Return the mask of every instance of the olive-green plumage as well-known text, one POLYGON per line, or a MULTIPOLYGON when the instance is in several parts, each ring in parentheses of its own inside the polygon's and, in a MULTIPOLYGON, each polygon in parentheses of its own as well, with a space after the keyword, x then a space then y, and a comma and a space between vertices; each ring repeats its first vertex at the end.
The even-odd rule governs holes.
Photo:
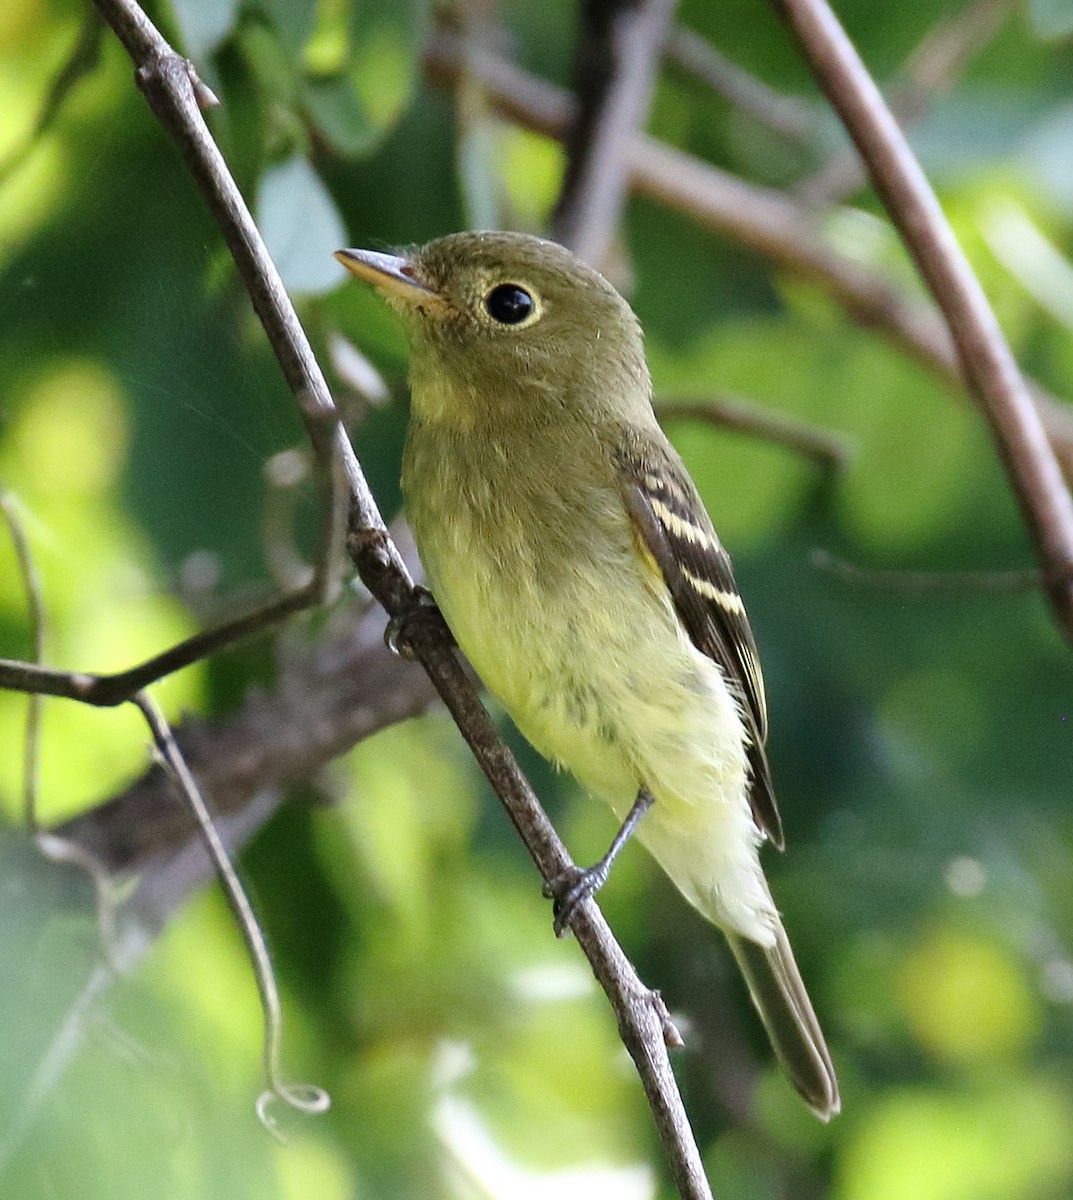
POLYGON ((402 257, 347 250, 337 256, 352 272, 376 284, 403 319, 411 345, 412 410, 402 481, 407 510, 432 592, 460 647, 533 745, 624 816, 642 788, 655 799, 637 834, 687 899, 727 935, 774 1046, 793 1083, 824 1120, 839 1109, 839 1090, 828 1052, 758 861, 758 847, 766 837, 781 846, 782 836, 764 751, 766 703, 755 645, 728 559, 684 467, 654 419, 641 329, 628 304, 601 276, 558 245, 516 233, 465 233, 442 238, 402 257))

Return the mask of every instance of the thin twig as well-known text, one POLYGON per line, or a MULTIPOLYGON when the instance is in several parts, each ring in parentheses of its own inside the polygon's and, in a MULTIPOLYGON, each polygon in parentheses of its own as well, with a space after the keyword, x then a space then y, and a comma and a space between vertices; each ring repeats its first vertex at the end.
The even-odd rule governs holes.
MULTIPOLYGON (((336 606, 324 623, 281 644, 279 670, 271 690, 250 692, 236 713, 208 718, 189 718, 174 732, 184 757, 211 806, 215 824, 228 852, 234 856, 272 818, 288 795, 288 785, 313 778, 325 764, 379 730, 427 710, 435 699, 431 683, 419 667, 388 653, 383 641, 386 616, 380 608, 353 599, 336 606)), ((212 861, 186 809, 176 804, 172 782, 155 766, 118 795, 41 836, 55 839, 64 850, 77 850, 101 872, 97 890, 113 899, 114 925, 104 944, 107 962, 88 969, 86 991, 97 995, 101 971, 106 983, 130 971, 154 943, 163 928, 188 899, 214 878, 212 861)), ((32 1125, 43 1097, 74 1058, 86 1021, 72 1018, 61 1023, 17 1105, 21 1120, 0 1143, 0 1163, 32 1125)), ((399 544, 409 561, 416 558, 404 527, 399 544)))
POLYGON ((319 603, 330 603, 338 593, 342 553, 345 541, 348 484, 340 453, 334 409, 329 414, 316 405, 305 405, 301 394, 299 400, 313 444, 322 518, 317 557, 305 585, 272 600, 239 617, 200 632, 141 663, 120 672, 108 674, 63 671, 21 661, 0 659, 0 688, 22 691, 32 696, 49 695, 75 700, 96 707, 112 707, 129 701, 145 687, 244 638, 274 627, 295 614, 319 603))
MULTIPOLYGON (((328 413, 334 408, 318 364, 253 222, 198 109, 192 67, 173 53, 133 0, 95 0, 101 13, 114 29, 135 62, 136 77, 155 114, 178 145, 217 220, 292 391, 328 413)), ((614 1008, 624 1040, 641 1075, 672 1172, 683 1198, 702 1200, 711 1194, 666 1053, 670 1024, 660 998, 643 986, 612 936, 594 901, 580 905, 570 925, 614 1008)), ((551 880, 573 864, 512 756, 502 743, 445 637, 428 622, 414 622, 413 647, 496 790, 545 880, 551 880)), ((410 575, 388 534, 352 448, 339 425, 335 425, 338 448, 347 476, 351 496, 349 549, 365 584, 393 617, 413 611, 418 601, 410 575)))
POLYGON ((277 1099, 298 1111, 314 1114, 326 1111, 331 1100, 324 1090, 313 1085, 287 1083, 282 1076, 280 1061, 283 1022, 282 1007, 272 966, 260 926, 194 778, 160 708, 147 692, 141 692, 131 700, 142 713, 151 731, 161 762, 171 777, 195 820, 243 937, 252 962, 264 1019, 263 1066, 268 1089, 258 1101, 257 1110, 265 1126, 275 1133, 276 1126, 269 1110, 270 1100, 277 1099))
MULTIPOLYGON (((926 116, 935 98, 949 92, 971 59, 989 44, 1018 4, 1018 0, 977 0, 964 9, 937 21, 907 58, 890 90, 888 103, 892 112, 903 129, 919 122, 926 116)), ((810 205, 828 205, 840 202, 867 182, 867 174, 854 148, 844 147, 835 151, 822 166, 798 185, 797 194, 810 205)))
MULTIPOLYGON (((1005 570, 928 571, 862 567, 817 547, 811 552, 810 561, 812 566, 845 582, 858 586, 910 595, 920 595, 986 593, 1022 593, 1038 591, 1048 582, 1039 569, 1005 570)), ((1073 579, 1073 566, 1057 573, 1050 582, 1065 583, 1073 579)))
POLYGON ((13 660, 0 659, 0 688, 34 694, 55 696, 74 700, 97 707, 112 707, 126 702, 146 686, 254 633, 267 629, 316 602, 320 594, 320 581, 314 580, 304 588, 274 600, 234 620, 201 632, 134 667, 112 674, 99 674, 65 671, 13 660))
MULTIPOLYGON (((639 135, 630 146, 631 184, 636 191, 687 215, 711 231, 730 238, 768 258, 779 267, 823 288, 861 327, 872 330, 947 383, 962 389, 965 385, 949 331, 927 302, 909 297, 884 274, 865 267, 828 245, 816 213, 781 192, 756 186, 655 139, 639 135)), ((491 98, 503 114, 525 127, 562 139, 573 113, 571 95, 531 75, 501 57, 483 53, 471 61, 472 68, 481 72, 491 98)), ((1073 410, 1033 383, 1032 396, 1067 476, 1073 479, 1073 410)), ((426 47, 425 69, 434 80, 449 80, 458 68, 460 49, 457 37, 442 31, 432 37, 426 47)))
POLYGON ((595 266, 603 265, 618 226, 627 191, 629 169, 628 148, 647 116, 665 37, 678 0, 587 0, 581 5, 582 25, 575 54, 574 79, 577 108, 567 140, 567 165, 560 196, 550 225, 551 236, 595 266))
MULTIPOLYGON (((31 639, 31 662, 36 665, 42 663, 45 647, 45 617, 40 580, 17 507, 13 496, 0 490, 0 512, 8 529, 26 596, 31 639)), ((36 834, 40 832, 37 799, 39 772, 40 728, 42 697, 30 692, 27 696, 27 707, 23 743, 23 818, 27 829, 36 834)))
POLYGON ((703 422, 721 428, 732 429, 782 445, 828 469, 840 469, 846 466, 851 456, 845 435, 831 430, 819 428, 785 414, 777 413, 735 397, 722 396, 702 399, 657 399, 655 403, 656 412, 662 423, 678 420, 703 422))
POLYGON ((818 128, 817 114, 798 98, 779 92, 725 56, 710 42, 692 29, 679 25, 669 33, 664 48, 665 59, 693 75, 734 106, 788 140, 801 142, 809 140, 818 128))
MULTIPOLYGON (((279 806, 263 807, 257 798, 266 794, 282 796, 292 784, 315 778, 325 765, 380 729, 428 710, 436 698, 429 679, 418 666, 389 653, 384 643, 386 617, 380 608, 353 597, 336 606, 325 622, 279 645, 277 678, 270 689, 251 692, 236 711, 225 716, 186 719, 175 732, 183 753, 221 825, 230 848, 242 845, 227 832, 240 826, 247 837, 279 806), (252 807, 264 810, 257 824, 250 826, 244 813, 252 807)), ((178 812, 159 772, 151 771, 115 797, 69 820, 54 832, 80 844, 101 859, 112 876, 136 878, 133 892, 125 893, 122 908, 124 928, 132 922, 141 926, 149 939, 194 888, 211 876, 204 861, 186 861, 181 879, 174 878, 171 863, 185 855, 193 833, 188 820, 178 812), (139 899, 152 894, 140 912, 139 899)))
MULTIPOLYGON (((114 964, 116 943, 115 892, 107 871, 99 859, 83 846, 72 840, 45 829, 40 820, 38 801, 42 705, 43 696, 32 691, 27 693, 27 708, 23 744, 23 820, 41 854, 53 862, 71 864, 84 871, 93 883, 101 942, 109 961, 114 964)), ((26 594, 32 645, 32 666, 39 666, 45 656, 46 618, 40 578, 14 497, 0 491, 0 511, 9 531, 26 594)))
POLYGON ((949 225, 935 195, 879 91, 825 0, 771 0, 774 8, 793 31, 818 82, 846 126, 868 168, 871 179, 946 319, 969 390, 985 415, 1047 583, 1046 590, 1058 627, 1073 644, 1073 586, 1068 579, 1056 583, 1054 574, 1073 566, 1073 501, 1033 403, 989 303, 949 225))

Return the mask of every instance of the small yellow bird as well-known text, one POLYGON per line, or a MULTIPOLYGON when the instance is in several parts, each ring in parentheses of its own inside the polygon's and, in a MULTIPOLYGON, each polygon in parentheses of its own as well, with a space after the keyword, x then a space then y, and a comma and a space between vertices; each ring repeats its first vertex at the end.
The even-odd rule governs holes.
POLYGON ((401 479, 407 512, 435 600, 461 649, 534 747, 611 805, 623 824, 608 853, 596 866, 555 883, 557 931, 575 905, 601 885, 618 850, 634 830, 687 900, 726 934, 773 1045, 793 1084, 820 1119, 828 1120, 841 1106, 831 1058, 760 866, 758 848, 765 839, 783 845, 766 756, 767 708, 756 646, 730 563, 687 471, 655 420, 641 328, 629 305, 603 277, 559 245, 518 233, 474 232, 446 236, 401 257, 351 248, 335 255, 352 273, 376 286, 403 319, 411 347, 412 410, 401 479))

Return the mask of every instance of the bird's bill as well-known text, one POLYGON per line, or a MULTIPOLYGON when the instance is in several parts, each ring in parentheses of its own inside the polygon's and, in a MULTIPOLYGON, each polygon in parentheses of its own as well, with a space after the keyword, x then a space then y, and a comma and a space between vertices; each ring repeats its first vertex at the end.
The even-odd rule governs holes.
POLYGON ((334 257, 355 276, 373 285, 384 295, 394 297, 415 305, 426 305, 440 300, 438 293, 419 278, 407 258, 363 249, 341 249, 334 252, 334 257))

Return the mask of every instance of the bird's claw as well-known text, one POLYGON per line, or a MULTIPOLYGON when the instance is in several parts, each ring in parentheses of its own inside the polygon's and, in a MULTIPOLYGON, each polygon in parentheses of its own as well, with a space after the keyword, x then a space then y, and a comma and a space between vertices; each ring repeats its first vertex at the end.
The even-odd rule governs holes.
POLYGON ((543 896, 553 899, 553 926, 556 937, 564 936, 570 921, 580 904, 591 897, 606 882, 610 866, 602 861, 589 868, 571 867, 543 885, 543 896))
POLYGON ((443 618, 432 594, 428 589, 420 585, 416 585, 414 591, 414 604, 411 608, 390 618, 385 630, 384 639, 389 650, 400 657, 412 660, 415 656, 409 637, 409 632, 415 622, 431 621, 446 629, 443 618))

